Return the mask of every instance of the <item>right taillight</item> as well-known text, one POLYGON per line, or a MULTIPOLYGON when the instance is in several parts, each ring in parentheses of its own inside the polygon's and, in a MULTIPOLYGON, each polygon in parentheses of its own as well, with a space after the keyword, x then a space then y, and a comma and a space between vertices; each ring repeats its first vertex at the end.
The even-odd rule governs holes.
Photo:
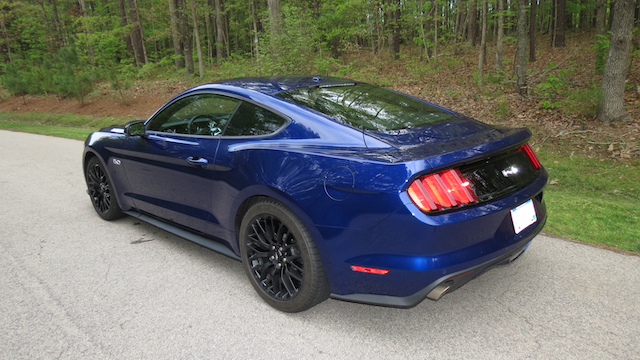
POLYGON ((456 207, 478 201, 475 193, 469 183, 458 169, 449 169, 440 172, 423 176, 412 182, 408 189, 408 193, 413 202, 423 211, 438 211, 456 207))
POLYGON ((527 156, 531 164, 534 168, 536 170, 540 170, 541 166, 541 164, 537 156, 529 144, 528 143, 517 149, 524 152, 527 156))

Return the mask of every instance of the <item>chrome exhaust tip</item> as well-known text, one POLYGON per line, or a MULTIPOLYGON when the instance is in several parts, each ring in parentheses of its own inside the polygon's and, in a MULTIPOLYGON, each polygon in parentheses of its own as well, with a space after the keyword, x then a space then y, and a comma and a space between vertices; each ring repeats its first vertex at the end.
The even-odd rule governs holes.
POLYGON ((450 288, 452 284, 446 283, 441 283, 438 285, 428 293, 426 297, 432 300, 438 301, 450 288))

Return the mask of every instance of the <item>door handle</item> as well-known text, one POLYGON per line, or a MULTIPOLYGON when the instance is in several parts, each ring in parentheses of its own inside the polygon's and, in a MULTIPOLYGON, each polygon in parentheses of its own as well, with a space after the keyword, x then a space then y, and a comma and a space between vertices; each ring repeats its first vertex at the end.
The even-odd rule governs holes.
POLYGON ((196 157, 187 157, 186 160, 189 164, 197 166, 203 166, 208 164, 208 160, 206 158, 196 157))

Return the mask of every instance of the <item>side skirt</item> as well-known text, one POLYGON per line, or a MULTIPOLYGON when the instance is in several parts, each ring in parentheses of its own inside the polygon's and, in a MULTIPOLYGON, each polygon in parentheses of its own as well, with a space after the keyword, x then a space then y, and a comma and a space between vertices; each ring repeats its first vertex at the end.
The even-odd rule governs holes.
POLYGON ((170 224, 161 221, 146 215, 132 211, 124 211, 124 213, 128 215, 150 224, 168 232, 178 236, 221 254, 229 257, 235 260, 241 261, 241 258, 224 245, 214 240, 206 238, 170 224))

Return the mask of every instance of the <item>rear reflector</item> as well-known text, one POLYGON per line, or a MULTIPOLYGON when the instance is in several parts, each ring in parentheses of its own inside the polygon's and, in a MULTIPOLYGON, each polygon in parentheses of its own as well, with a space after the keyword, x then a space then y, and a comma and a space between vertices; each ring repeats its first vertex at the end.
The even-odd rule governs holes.
POLYGON ((390 271, 385 269, 380 269, 368 267, 366 267, 351 265, 352 270, 359 272, 360 272, 383 275, 388 273, 390 271))
POLYGON ((541 166, 541 164, 537 156, 529 144, 528 143, 517 149, 521 151, 522 151, 526 154, 528 158, 535 170, 540 170, 541 166))
POLYGON ((475 202, 478 200, 474 192, 469 183, 458 169, 449 169, 437 173, 424 176, 417 179, 409 186, 408 193, 413 202, 423 211, 437 211, 475 202))

